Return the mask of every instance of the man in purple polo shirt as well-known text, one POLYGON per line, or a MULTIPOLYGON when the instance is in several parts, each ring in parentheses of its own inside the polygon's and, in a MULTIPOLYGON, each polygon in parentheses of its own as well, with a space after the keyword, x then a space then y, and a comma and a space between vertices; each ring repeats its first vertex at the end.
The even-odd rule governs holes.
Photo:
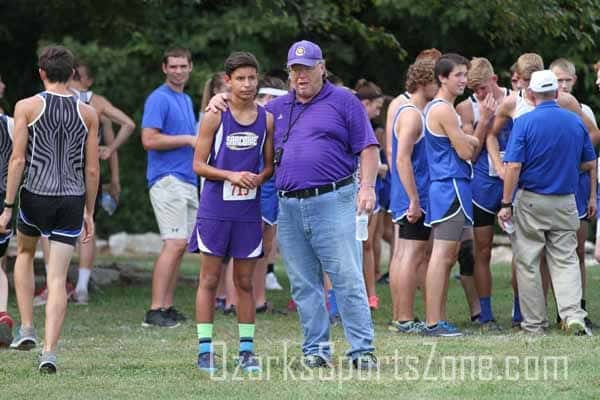
POLYGON ((328 367, 331 357, 329 342, 330 323, 324 300, 323 273, 327 273, 332 282, 347 339, 352 347, 347 353, 356 369, 375 369, 379 366, 373 352, 373 326, 367 300, 362 270, 360 243, 355 238, 355 214, 370 213, 375 205, 374 185, 378 162, 378 144, 364 109, 356 97, 346 89, 337 87, 327 82, 325 64, 320 47, 310 41, 299 41, 289 48, 287 64, 293 91, 269 103, 266 108, 274 115, 275 123, 274 139, 276 174, 276 185, 279 197, 279 226, 277 237, 291 283, 292 297, 297 305, 304 334, 303 352, 305 367, 328 367), (360 160, 360 181, 357 191, 354 175, 360 160))

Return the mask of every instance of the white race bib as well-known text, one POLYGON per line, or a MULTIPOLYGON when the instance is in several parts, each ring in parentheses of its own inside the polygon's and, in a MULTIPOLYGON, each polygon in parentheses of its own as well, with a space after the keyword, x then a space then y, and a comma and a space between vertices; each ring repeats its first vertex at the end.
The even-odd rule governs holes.
POLYGON ((223 188, 223 201, 231 201, 252 200, 256 198, 257 190, 256 188, 252 189, 248 189, 237 186, 228 181, 224 181, 223 188))
MULTIPOLYGON (((489 153, 488 154, 488 175, 491 177, 498 177, 498 174, 493 163, 493 161, 489 153)), ((503 160, 505 152, 504 151, 500 151, 499 153, 500 155, 500 159, 503 160)))

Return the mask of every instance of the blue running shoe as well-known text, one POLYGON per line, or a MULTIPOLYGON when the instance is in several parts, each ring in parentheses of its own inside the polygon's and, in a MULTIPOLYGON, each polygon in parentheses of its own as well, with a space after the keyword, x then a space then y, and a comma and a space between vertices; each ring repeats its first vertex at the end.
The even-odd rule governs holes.
POLYGON ((226 302, 226 299, 223 297, 217 297, 215 300, 215 310, 220 311, 224 311, 226 302))
POLYGON ((200 371, 210 374, 217 372, 214 353, 210 352, 206 352, 198 355, 197 366, 200 371))
POLYGON ((238 365, 242 371, 247 372, 260 372, 261 370, 257 357, 253 353, 249 351, 241 351, 238 360, 238 365))
POLYGON ((463 336, 463 333, 456 328, 455 326, 448 322, 442 320, 437 323, 435 327, 431 328, 426 326, 422 333, 424 336, 439 337, 458 337, 463 336))
POLYGON ((398 333, 409 334, 418 334, 422 333, 425 328, 425 324, 417 319, 413 320, 402 323, 398 321, 391 321, 388 325, 388 330, 398 333))

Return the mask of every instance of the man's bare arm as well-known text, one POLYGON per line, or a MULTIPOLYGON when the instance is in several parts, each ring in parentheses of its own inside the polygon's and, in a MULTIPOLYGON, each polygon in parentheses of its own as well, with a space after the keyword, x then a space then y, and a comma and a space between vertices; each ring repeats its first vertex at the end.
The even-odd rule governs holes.
POLYGON ((600 143, 600 131, 594 122, 583 112, 580 104, 575 97, 570 94, 562 92, 559 92, 557 102, 561 107, 569 110, 574 112, 579 115, 582 119, 589 133, 590 138, 594 146, 600 143))
POLYGON ((509 97, 505 97, 498 107, 492 126, 486 137, 486 147, 495 169, 501 179, 504 179, 504 165, 500 155, 500 148, 498 138, 500 132, 508 121, 512 119, 512 113, 516 105, 516 100, 513 94, 509 97))
POLYGON ((196 136, 187 134, 179 135, 169 135, 161 133, 157 128, 142 128, 142 143, 145 150, 160 150, 158 151, 170 150, 186 146, 195 147, 196 136))
POLYGON ((114 141, 108 148, 108 154, 103 154, 103 159, 106 159, 122 145, 129 137, 133 132, 136 126, 132 119, 119 109, 110 103, 105 97, 95 94, 92 98, 91 104, 98 112, 102 116, 107 118, 120 126, 120 128, 114 141))
POLYGON ((386 144, 385 145, 385 152, 386 158, 391 167, 393 162, 392 157, 392 140, 394 124, 394 119, 397 111, 401 105, 405 103, 404 98, 405 97, 399 96, 391 101, 388 107, 386 120, 385 131, 386 144))
MULTIPOLYGON (((113 152, 109 157, 108 161, 111 178, 108 191, 118 203, 121 191, 120 180, 120 176, 118 152, 113 152)), ((104 141, 109 147, 114 142, 115 136, 111 121, 105 117, 101 117, 101 122, 104 140, 104 141)), ((102 147, 98 150, 102 155, 102 147)))
POLYGON ((441 131, 447 135, 459 157, 464 160, 471 160, 479 141, 474 137, 466 134, 460 129, 458 120, 453 110, 448 105, 444 104, 431 109, 429 119, 429 121, 434 120, 441 131))

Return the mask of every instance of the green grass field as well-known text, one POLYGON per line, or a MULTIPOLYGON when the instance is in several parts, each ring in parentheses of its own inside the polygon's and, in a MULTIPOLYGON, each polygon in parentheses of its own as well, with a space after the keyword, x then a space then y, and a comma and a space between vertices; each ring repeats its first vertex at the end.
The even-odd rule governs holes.
MULTIPOLYGON (((193 322, 172 330, 144 329, 140 325, 150 297, 150 287, 110 287, 94 293, 89 306, 69 305, 59 349, 59 375, 41 376, 36 370, 36 351, 24 352, 0 350, 0 399, 228 399, 322 399, 331 398, 362 399, 399 398, 462 399, 466 398, 503 399, 551 398, 560 399, 600 398, 600 338, 567 337, 554 328, 546 337, 532 337, 513 334, 509 329, 512 297, 509 266, 499 265, 493 268, 495 280, 494 306, 497 319, 506 331, 500 335, 480 335, 467 322, 468 311, 459 282, 451 279, 449 299, 449 317, 463 329, 474 334, 458 339, 434 339, 394 334, 388 331, 386 325, 390 317, 390 296, 388 287, 378 286, 382 307, 374 313, 377 353, 382 365, 380 372, 369 376, 348 369, 343 356, 347 347, 341 327, 332 328, 336 367, 330 370, 308 371, 299 368, 301 333, 296 314, 282 315, 258 315, 256 348, 263 361, 263 374, 249 376, 237 373, 231 361, 237 352, 237 327, 235 317, 218 314, 215 323, 215 341, 222 342, 217 348, 223 350, 227 368, 211 379, 195 369, 196 334, 193 322)), ((596 265, 588 270, 588 302, 592 319, 600 320, 599 272, 596 265)), ((193 316, 195 288, 183 285, 177 291, 177 305, 189 316, 193 316)), ((269 292, 270 298, 277 308, 285 308, 288 292, 269 292)), ((184 274, 197 274, 197 259, 185 258, 184 274)), ((37 308, 35 313, 38 335, 43 329, 43 308, 37 308)), ((151 260, 130 261, 149 268, 151 260)), ((420 297, 417 305, 419 317, 424 314, 420 297)), ((11 313, 16 314, 14 298, 11 293, 11 313)), ((283 270, 279 268, 280 281, 285 281, 283 270)), ((549 310, 550 317, 555 315, 553 304, 549 310)))

